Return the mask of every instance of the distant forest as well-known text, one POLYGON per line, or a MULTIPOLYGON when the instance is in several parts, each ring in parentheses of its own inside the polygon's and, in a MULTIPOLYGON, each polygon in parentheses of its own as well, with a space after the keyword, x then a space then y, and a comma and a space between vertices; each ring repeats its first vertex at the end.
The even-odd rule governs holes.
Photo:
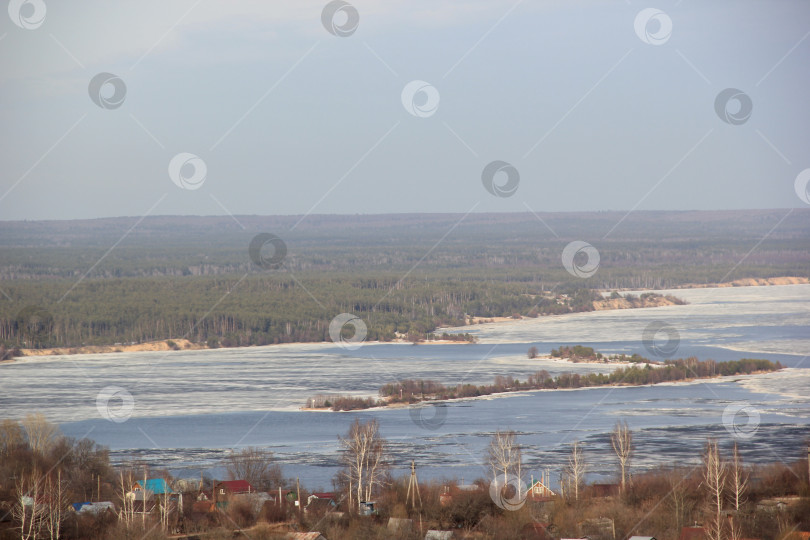
POLYGON ((625 219, 620 212, 590 213, 350 216, 308 216, 297 225, 300 217, 159 217, 40 222, 4 222, 0 234, 0 342, 8 347, 73 347, 184 338, 211 346, 224 346, 329 340, 328 324, 339 313, 352 313, 365 320, 369 340, 389 340, 398 335, 418 339, 445 325, 464 325, 469 317, 536 316, 592 309, 596 289, 665 288, 686 284, 784 276, 810 277, 810 210, 801 209, 784 218, 787 210, 703 212, 634 212, 625 219), (585 240, 599 250, 600 268, 589 278, 570 275, 560 262, 563 248, 573 240, 585 240), (277 235, 287 247, 281 264, 255 264, 249 253, 250 242, 259 232, 277 235))

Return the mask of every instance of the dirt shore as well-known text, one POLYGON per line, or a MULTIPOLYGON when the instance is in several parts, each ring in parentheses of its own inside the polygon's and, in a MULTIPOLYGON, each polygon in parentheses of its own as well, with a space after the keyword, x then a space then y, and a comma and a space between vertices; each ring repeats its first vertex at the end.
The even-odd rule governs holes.
MULTIPOLYGON (((130 352, 185 350, 199 350, 208 348, 205 344, 195 343, 188 340, 177 338, 137 344, 126 344, 103 346, 64 347, 40 349, 21 349, 23 357, 130 352)), ((773 278, 747 278, 719 284, 689 284, 672 288, 675 289, 706 288, 717 287, 772 286, 802 284, 810 284, 810 279, 802 277, 775 277, 773 278)), ((634 305, 625 299, 607 299, 593 303, 596 311, 619 309, 626 309, 667 306, 677 304, 673 300, 663 296, 639 300, 643 305, 634 305)), ((473 324, 492 323, 502 323, 516 320, 511 317, 494 317, 492 318, 474 318, 473 324)), ((450 340, 432 340, 422 344, 463 344, 467 342, 450 340)), ((393 340, 393 343, 410 343, 404 339, 393 340)), ((633 292, 628 290, 623 292, 633 292)))

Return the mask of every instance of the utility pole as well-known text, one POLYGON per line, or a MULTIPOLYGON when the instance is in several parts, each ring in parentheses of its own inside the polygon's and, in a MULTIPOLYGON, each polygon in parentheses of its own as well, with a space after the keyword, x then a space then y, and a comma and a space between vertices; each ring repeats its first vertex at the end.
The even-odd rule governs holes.
POLYGON ((300 485, 300 481, 299 477, 296 478, 297 492, 298 509, 299 517, 301 514, 301 509, 302 511, 301 504, 300 485))
POLYGON ((415 508, 416 506, 416 500, 418 497, 419 503, 419 508, 421 509, 422 502, 421 497, 419 490, 417 477, 415 471, 415 462, 416 461, 412 460, 411 467, 411 475, 409 481, 408 488, 406 496, 406 502, 410 502, 411 506, 415 508))

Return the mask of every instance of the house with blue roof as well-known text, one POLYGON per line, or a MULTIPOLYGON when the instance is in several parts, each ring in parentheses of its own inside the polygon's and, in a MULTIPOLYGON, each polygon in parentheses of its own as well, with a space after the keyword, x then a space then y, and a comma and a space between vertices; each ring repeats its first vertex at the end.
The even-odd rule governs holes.
MULTIPOLYGON (((147 479, 145 483, 145 491, 150 492, 154 495, 159 495, 174 494, 173 490, 163 478, 157 478, 153 479, 147 479)), ((144 491, 144 480, 140 480, 135 482, 133 487, 133 491, 144 491)))

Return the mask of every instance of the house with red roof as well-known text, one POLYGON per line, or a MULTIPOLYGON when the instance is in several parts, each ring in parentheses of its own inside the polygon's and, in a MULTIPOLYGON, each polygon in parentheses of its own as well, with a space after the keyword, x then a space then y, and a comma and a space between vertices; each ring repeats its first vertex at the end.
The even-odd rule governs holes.
POLYGON ((256 489, 246 480, 231 480, 215 482, 213 487, 212 494, 214 500, 218 508, 226 508, 231 499, 236 496, 251 494, 256 493, 256 489))
POLYGON ((683 527, 679 536, 679 540, 707 540, 707 535, 705 529, 702 527, 683 527))
POLYGON ((216 482, 214 488, 216 495, 220 496, 229 496, 239 494, 255 493, 256 489, 246 480, 230 480, 228 481, 224 481, 216 482))

